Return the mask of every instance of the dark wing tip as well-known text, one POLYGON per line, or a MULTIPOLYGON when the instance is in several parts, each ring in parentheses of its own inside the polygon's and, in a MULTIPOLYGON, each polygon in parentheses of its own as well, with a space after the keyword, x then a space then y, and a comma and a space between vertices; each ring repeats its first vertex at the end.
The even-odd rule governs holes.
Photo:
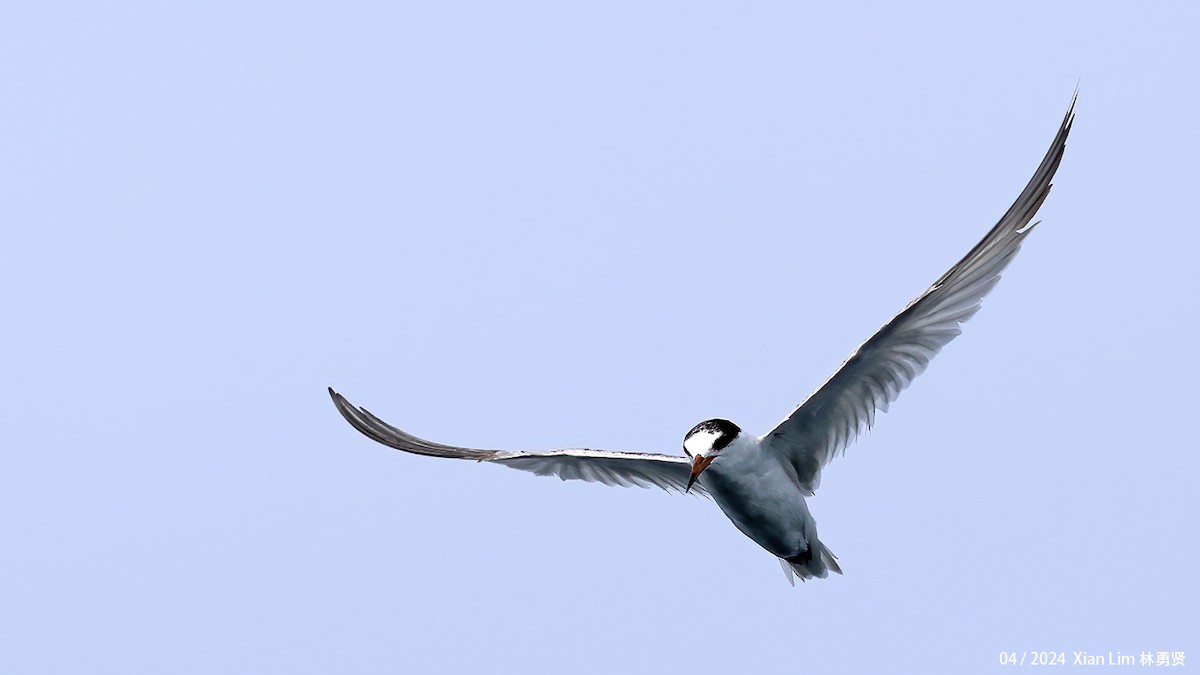
POLYGON ((329 387, 328 391, 339 413, 358 431, 369 438, 384 445, 410 453, 449 458, 487 460, 495 458, 498 453, 495 451, 456 447, 428 441, 409 434, 385 422, 362 407, 355 407, 346 398, 329 387))
POLYGON ((1075 116, 1074 110, 1079 96, 1079 85, 1078 82, 1072 97, 1068 110, 1064 116, 1064 120, 1062 125, 1064 132, 1064 141, 1066 134, 1068 134, 1073 124, 1075 116))
POLYGON ((327 390, 335 406, 339 412, 350 424, 363 433, 373 437, 371 434, 364 430, 362 425, 361 416, 351 403, 343 396, 328 386, 327 390))

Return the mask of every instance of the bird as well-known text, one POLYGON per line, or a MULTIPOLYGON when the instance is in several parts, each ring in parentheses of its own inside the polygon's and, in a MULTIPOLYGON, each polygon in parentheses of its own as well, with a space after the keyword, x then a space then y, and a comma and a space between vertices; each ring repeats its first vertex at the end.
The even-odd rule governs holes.
POLYGON ((789 584, 842 572, 838 559, 820 538, 806 500, 818 490, 822 469, 875 423, 876 413, 889 407, 976 312, 1037 223, 1029 224, 1049 193, 1074 120, 1077 91, 1046 154, 1015 202, 973 248, 927 289, 852 352, 839 368, 776 426, 758 437, 726 419, 709 419, 694 426, 684 436, 681 455, 574 448, 545 450, 486 450, 444 444, 419 438, 391 425, 329 388, 334 405, 349 424, 372 440, 408 453, 492 463, 545 476, 623 486, 653 487, 711 497, 738 530, 779 560, 789 584))

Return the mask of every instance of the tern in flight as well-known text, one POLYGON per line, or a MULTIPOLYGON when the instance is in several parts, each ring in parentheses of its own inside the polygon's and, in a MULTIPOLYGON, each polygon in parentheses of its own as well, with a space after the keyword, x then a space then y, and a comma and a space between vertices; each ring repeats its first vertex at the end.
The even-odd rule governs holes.
POLYGON ((375 441, 406 452, 439 457, 484 461, 565 480, 597 481, 608 485, 658 487, 671 491, 694 492, 710 496, 740 531, 779 559, 790 582, 841 573, 836 557, 821 540, 805 500, 818 488, 821 469, 852 442, 923 371, 940 349, 961 333, 961 324, 973 316, 1033 228, 1030 222, 1048 194, 1073 122, 1073 100, 1049 149, 1026 188, 994 227, 962 259, 851 354, 834 374, 772 430, 755 437, 726 419, 712 419, 697 424, 683 437, 684 456, 585 449, 526 451, 481 450, 426 441, 392 426, 329 389, 336 408, 354 428, 375 441))

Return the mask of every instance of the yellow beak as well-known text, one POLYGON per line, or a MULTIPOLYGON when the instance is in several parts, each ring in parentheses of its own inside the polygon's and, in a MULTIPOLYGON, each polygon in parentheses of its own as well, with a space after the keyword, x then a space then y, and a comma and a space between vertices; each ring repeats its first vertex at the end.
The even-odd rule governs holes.
POLYGON ((685 492, 688 492, 699 476, 712 462, 716 458, 713 456, 706 456, 698 455, 693 458, 693 462, 690 477, 685 492))

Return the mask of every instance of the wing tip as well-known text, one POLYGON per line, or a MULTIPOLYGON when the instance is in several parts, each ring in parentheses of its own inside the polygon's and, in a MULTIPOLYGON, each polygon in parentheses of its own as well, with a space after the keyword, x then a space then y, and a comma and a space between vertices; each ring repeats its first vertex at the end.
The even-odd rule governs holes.
POLYGON ((346 417, 346 412, 347 408, 353 408, 346 398, 329 386, 327 389, 329 395, 335 406, 342 415, 346 417))
POLYGON ((362 423, 360 419, 362 413, 371 414, 361 407, 357 409, 350 401, 331 387, 326 388, 338 412, 354 427, 365 434, 362 423))

